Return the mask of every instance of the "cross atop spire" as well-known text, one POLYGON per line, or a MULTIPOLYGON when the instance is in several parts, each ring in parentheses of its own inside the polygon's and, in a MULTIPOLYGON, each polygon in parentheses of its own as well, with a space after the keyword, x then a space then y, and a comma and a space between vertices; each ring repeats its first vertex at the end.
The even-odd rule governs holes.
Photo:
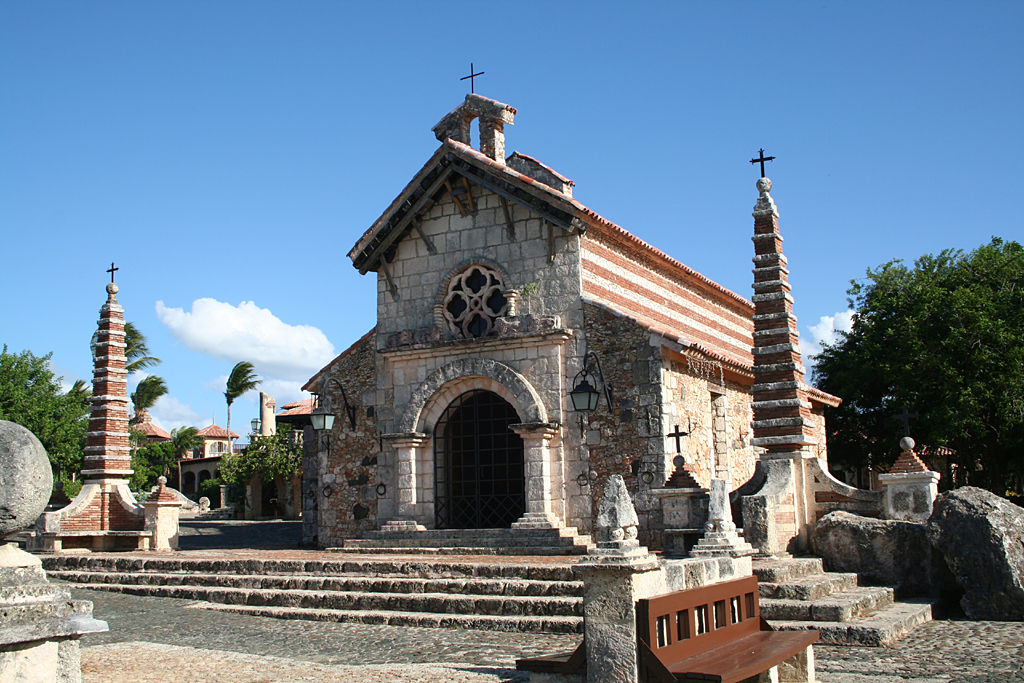
POLYGON ((110 273, 111 277, 111 283, 114 283, 114 273, 120 269, 114 266, 114 262, 111 263, 111 268, 106 271, 106 272, 110 273))
POLYGON ((475 77, 477 76, 484 75, 485 72, 474 73, 475 71, 473 63, 471 61, 471 73, 467 76, 460 79, 462 81, 469 79, 471 82, 471 94, 475 94, 475 77))
POLYGON ((759 150, 759 158, 749 160, 751 164, 760 163, 760 177, 766 177, 765 172, 764 161, 771 161, 776 158, 773 156, 765 157, 763 148, 759 150))

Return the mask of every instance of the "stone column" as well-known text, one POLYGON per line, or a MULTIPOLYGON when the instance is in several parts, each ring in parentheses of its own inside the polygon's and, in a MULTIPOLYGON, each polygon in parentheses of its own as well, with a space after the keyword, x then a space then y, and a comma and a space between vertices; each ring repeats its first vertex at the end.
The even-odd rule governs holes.
POLYGON ((145 530, 151 532, 151 536, 149 540, 149 550, 160 551, 169 551, 178 549, 179 527, 179 516, 183 503, 166 487, 167 479, 163 476, 159 476, 157 491, 144 502, 145 516, 145 530))
POLYGON ((393 482, 397 516, 382 525, 381 531, 422 531, 426 528, 417 522, 417 506, 419 499, 417 488, 418 463, 420 450, 429 440, 429 435, 415 432, 382 435, 384 439, 390 442, 394 451, 394 471, 393 482))
MULTIPOLYGON (((0 681, 32 683, 81 683, 79 638, 86 633, 108 631, 107 623, 93 619, 91 602, 72 601, 69 592, 50 584, 38 558, 21 550, 13 543, 0 544, 0 603, 3 607, 3 618, 0 622, 0 681)), ((52 475, 45 450, 36 437, 25 428, 7 421, 0 421, 0 495, 0 539, 20 532, 29 527, 45 508, 52 486, 52 475)))
POLYGON ((727 556, 735 559, 744 558, 746 563, 750 562, 749 556, 756 553, 753 547, 739 536, 732 518, 728 482, 722 479, 712 479, 711 486, 708 520, 704 527, 705 531, 704 536, 690 552, 691 557, 710 557, 727 556))
POLYGON ((937 472, 929 471, 927 467, 914 452, 915 441, 911 438, 907 436, 900 441, 902 452, 889 473, 877 475, 884 495, 884 514, 887 519, 925 523, 931 515, 933 504, 937 496, 937 485, 941 475, 937 472))
POLYGON ((271 436, 276 434, 276 403, 274 398, 263 392, 259 392, 260 406, 260 436, 271 436))
POLYGON ((510 429, 520 436, 524 443, 524 463, 526 490, 526 510, 524 515, 511 526, 515 529, 548 528, 559 528, 564 524, 552 511, 552 467, 549 443, 559 432, 557 425, 553 423, 525 423, 510 425, 510 429))
POLYGON ((638 519, 621 475, 613 475, 609 480, 599 507, 597 523, 599 541, 596 547, 572 567, 584 580, 584 623, 587 660, 586 683, 638 683, 638 658, 635 605, 638 599, 666 592, 664 573, 660 571, 657 560, 636 540, 638 519))

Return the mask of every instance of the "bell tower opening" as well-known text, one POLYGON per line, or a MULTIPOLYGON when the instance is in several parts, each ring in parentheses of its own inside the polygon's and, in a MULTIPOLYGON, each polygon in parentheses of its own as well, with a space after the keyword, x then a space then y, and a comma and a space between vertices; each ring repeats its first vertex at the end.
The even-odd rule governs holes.
POLYGON ((521 423, 521 419, 514 408, 497 394, 482 390, 473 390, 460 395, 445 410, 434 429, 435 483, 435 526, 439 529, 467 529, 508 528, 525 513, 524 445, 521 437, 509 429, 509 425, 521 423))

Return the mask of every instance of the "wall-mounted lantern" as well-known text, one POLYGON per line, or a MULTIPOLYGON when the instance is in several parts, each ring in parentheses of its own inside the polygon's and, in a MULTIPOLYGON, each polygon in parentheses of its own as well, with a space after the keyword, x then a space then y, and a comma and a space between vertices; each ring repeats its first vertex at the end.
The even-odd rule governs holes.
MULTIPOLYGON (((574 388, 568 393, 575 411, 586 412, 591 412, 596 409, 599 402, 600 393, 591 380, 596 383, 598 378, 589 371, 589 361, 592 357, 597 367, 598 376, 603 387, 609 410, 612 411, 613 397, 613 389, 605 379, 599 358, 596 353, 588 351, 584 357, 581 371, 574 377, 574 388)), ((585 423, 582 414, 580 418, 581 437, 585 435, 585 423)))

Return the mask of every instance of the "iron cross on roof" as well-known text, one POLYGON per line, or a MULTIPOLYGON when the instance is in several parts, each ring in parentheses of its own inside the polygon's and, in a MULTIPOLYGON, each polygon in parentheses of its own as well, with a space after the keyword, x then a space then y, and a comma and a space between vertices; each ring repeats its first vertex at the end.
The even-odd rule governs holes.
POLYGON ((471 73, 467 76, 460 79, 462 81, 469 79, 471 82, 471 94, 475 94, 475 77, 478 76, 483 75, 485 72, 474 73, 475 69, 473 63, 471 63, 471 73))
POLYGON ((114 262, 111 263, 111 268, 105 271, 111 274, 111 283, 115 282, 114 281, 114 273, 120 269, 114 266, 114 262))
POLYGON ((910 420, 919 418, 918 413, 908 413, 908 406, 904 404, 901 413, 897 414, 891 416, 891 419, 901 421, 903 422, 904 430, 904 437, 910 437, 909 422, 910 420))
POLYGON ((749 160, 751 164, 760 163, 760 169, 761 177, 766 177, 765 173, 764 162, 767 161, 771 161, 776 158, 773 156, 765 157, 763 148, 759 150, 759 158, 749 160))

